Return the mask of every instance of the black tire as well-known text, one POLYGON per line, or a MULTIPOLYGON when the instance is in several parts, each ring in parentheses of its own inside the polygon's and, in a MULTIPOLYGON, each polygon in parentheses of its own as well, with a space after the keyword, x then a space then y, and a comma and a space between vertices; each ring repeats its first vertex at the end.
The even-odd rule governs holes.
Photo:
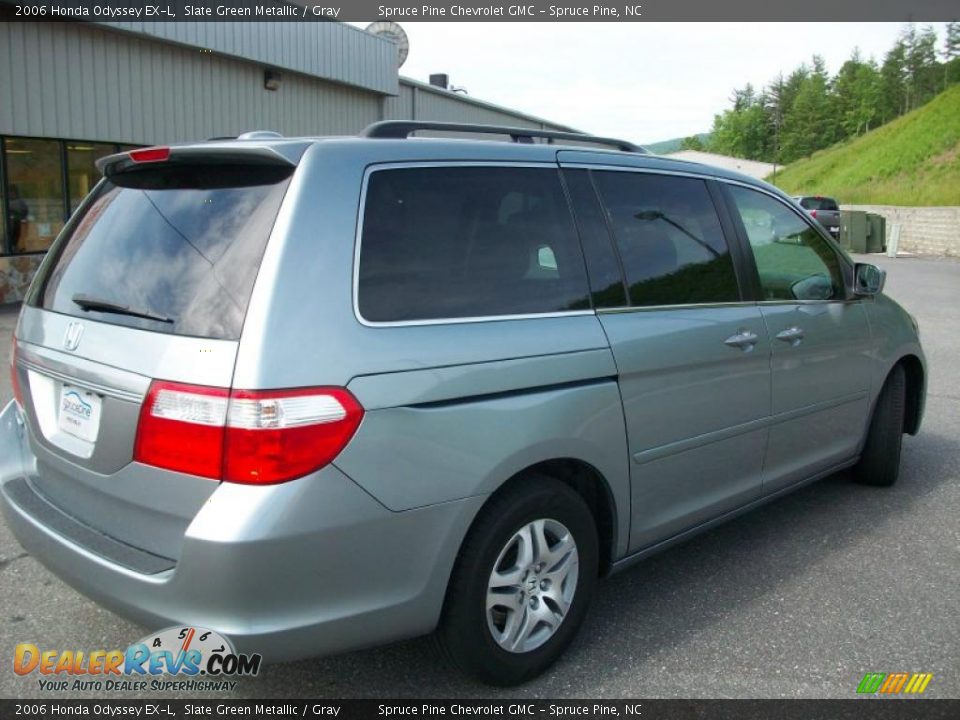
POLYGON ((878 398, 874 411, 860 460, 853 469, 854 480, 862 484, 876 486, 891 486, 897 481, 899 474, 906 401, 906 378, 904 368, 897 364, 889 374, 878 398))
MULTIPOLYGON (((528 476, 520 479, 490 501, 482 510, 466 537, 452 575, 437 636, 440 645, 452 662, 466 673, 486 683, 501 686, 512 686, 534 678, 550 666, 563 652, 572 640, 582 623, 598 579, 598 541, 595 520, 583 498, 567 485, 549 477, 528 476), (525 652, 506 650, 497 643, 488 624, 486 601, 491 574, 502 552, 520 530, 541 518, 561 523, 573 538, 579 563, 574 591, 567 611, 551 636, 538 647, 525 652)), ((528 601, 521 599, 519 603, 525 614, 528 601)))

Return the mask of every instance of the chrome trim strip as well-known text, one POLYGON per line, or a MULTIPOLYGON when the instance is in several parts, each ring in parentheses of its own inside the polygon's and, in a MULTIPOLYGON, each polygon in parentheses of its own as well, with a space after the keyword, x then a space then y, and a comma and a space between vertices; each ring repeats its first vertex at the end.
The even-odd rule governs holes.
POLYGON ((851 304, 858 303, 866 299, 862 297, 852 297, 850 298, 844 298, 821 300, 771 300, 759 301, 755 304, 762 307, 790 305, 813 305, 836 304, 851 304))
POLYGON ((734 307, 771 307, 791 305, 802 305, 851 304, 863 301, 866 298, 856 297, 854 298, 847 298, 823 300, 775 300, 705 303, 640 306, 626 306, 611 308, 600 308, 596 310, 597 315, 630 313, 635 312, 653 312, 667 310, 677 310, 734 307))
POLYGON ((683 171, 633 165, 612 165, 581 162, 565 162, 561 160, 560 167, 567 168, 606 171, 631 172, 686 177, 704 180, 711 180, 740 186, 761 192, 781 202, 795 212, 795 208, 784 202, 784 198, 776 193, 771 191, 764 186, 718 175, 714 175, 704 172, 683 171))
POLYGON ((383 170, 442 167, 517 167, 554 169, 560 171, 555 159, 548 162, 474 161, 458 161, 454 160, 436 161, 381 163, 369 166, 365 169, 362 184, 358 212, 353 264, 352 299, 354 316, 361 325, 374 328, 428 326, 433 325, 451 325, 506 321, 595 315, 595 310, 563 311, 540 313, 454 318, 443 318, 403 321, 378 322, 365 319, 359 310, 359 264, 363 226, 363 221, 369 178, 375 172, 383 170))
MULTIPOLYGON (((581 169, 607 171, 632 172, 687 177, 705 180, 721 180, 722 178, 706 173, 700 173, 688 171, 671 170, 662 168, 648 167, 632 165, 611 165, 581 162, 570 162, 559 160, 560 167, 566 169, 581 169)), ((754 187, 748 184, 743 183, 746 187, 754 187)))
POLYGON ((679 310, 702 309, 733 307, 754 307, 758 304, 754 301, 738 301, 734 302, 698 303, 642 306, 625 306, 610 308, 597 308, 596 315, 613 314, 618 314, 638 312, 650 312, 679 310))
POLYGON ((81 387, 101 395, 113 397, 117 399, 139 403, 143 401, 145 394, 140 394, 102 385, 85 380, 80 379, 66 373, 56 371, 46 366, 19 359, 18 366, 45 376, 56 379, 74 386, 81 387))
POLYGON ((150 378, 128 371, 107 366, 76 356, 69 356, 57 351, 20 340, 17 347, 17 366, 103 395, 140 404, 143 400, 150 382, 150 378), (106 374, 110 376, 111 385, 77 377, 78 371, 102 376, 106 374))
POLYGON ((822 402, 721 429, 635 453, 632 456, 635 463, 642 464, 758 430, 770 427, 801 417, 868 398, 868 391, 862 391, 822 402))

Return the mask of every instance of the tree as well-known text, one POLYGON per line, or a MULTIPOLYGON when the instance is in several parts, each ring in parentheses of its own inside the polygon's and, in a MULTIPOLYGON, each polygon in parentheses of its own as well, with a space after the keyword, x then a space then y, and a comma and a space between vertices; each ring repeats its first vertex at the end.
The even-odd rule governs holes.
POLYGON ((876 122, 880 78, 878 69, 872 59, 866 62, 862 60, 859 50, 855 48, 851 56, 840 69, 831 84, 831 97, 833 101, 833 112, 838 124, 838 138, 842 139, 858 135, 869 130, 876 122))
POLYGON ((951 59, 960 56, 960 22, 954 21, 946 23, 946 32, 945 43, 947 59, 951 59))
POLYGON ((960 81, 960 22, 950 22, 946 24, 946 32, 943 55, 944 55, 944 86, 960 81))
POLYGON ((802 81, 798 92, 784 119, 781 135, 781 160, 786 163, 811 154, 815 151, 833 144, 837 138, 836 124, 832 111, 832 103, 828 93, 829 77, 822 57, 814 55, 812 66, 808 74, 802 81))
POLYGON ((905 112, 907 92, 906 82, 907 76, 906 64, 907 48, 902 38, 897 40, 893 47, 886 55, 880 70, 880 94, 879 113, 881 122, 885 123, 905 112))
POLYGON ((733 108, 715 116, 709 147, 712 152, 748 159, 766 159, 772 152, 771 133, 762 95, 758 95, 752 85, 748 85, 741 89, 735 89, 731 98, 733 108))
MULTIPOLYGON (((936 33, 930 25, 918 31, 913 24, 906 24, 879 66, 873 58, 864 59, 856 47, 834 77, 830 76, 822 57, 814 55, 810 64, 802 64, 785 77, 782 73, 760 91, 750 84, 734 90, 730 97, 731 107, 714 116, 713 130, 708 146, 711 151, 744 158, 787 163, 838 142, 864 133, 927 102, 949 82, 960 82, 960 22, 948 23, 941 64, 938 59, 936 33)), ((696 138, 686 138, 683 147, 697 147, 696 138)))
POLYGON ((912 110, 927 102, 937 93, 942 75, 941 67, 937 60, 936 45, 938 40, 932 27, 927 25, 919 33, 911 32, 910 37, 911 42, 907 45, 906 64, 908 83, 908 94, 906 111, 912 110))
POLYGON ((704 144, 698 135, 693 135, 683 139, 680 146, 681 150, 688 150, 701 151, 705 150, 704 144))

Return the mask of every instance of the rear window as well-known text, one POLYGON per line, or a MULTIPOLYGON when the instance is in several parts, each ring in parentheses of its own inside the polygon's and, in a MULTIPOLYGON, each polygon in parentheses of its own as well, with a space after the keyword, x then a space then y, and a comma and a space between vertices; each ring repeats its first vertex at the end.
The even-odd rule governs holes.
POLYGON ((586 271, 571 213, 556 169, 509 167, 435 167, 380 170, 371 174, 367 188, 360 249, 357 296, 359 313, 366 321, 383 322, 468 318, 558 312, 590 308, 586 271))
POLYGON ((837 203, 834 199, 826 197, 805 197, 800 200, 801 206, 809 210, 814 210, 835 211, 839 210, 837 203))
POLYGON ((231 340, 238 339, 264 250, 292 172, 287 168, 164 169, 152 172, 146 169, 119 181, 130 187, 103 182, 70 233, 60 239, 52 251, 56 258, 33 300, 43 308, 64 314, 159 332, 231 340))

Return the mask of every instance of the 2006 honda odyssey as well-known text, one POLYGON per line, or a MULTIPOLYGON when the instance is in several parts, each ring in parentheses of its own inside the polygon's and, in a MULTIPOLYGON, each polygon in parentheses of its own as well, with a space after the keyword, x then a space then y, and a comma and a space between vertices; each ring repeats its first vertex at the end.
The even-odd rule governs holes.
POLYGON ((582 621, 598 578, 747 509, 845 467, 866 484, 889 485, 897 479, 902 434, 918 432, 925 398, 925 365, 915 322, 882 291, 883 271, 851 261, 804 211, 778 190, 739 174, 655 156, 617 140, 516 129, 388 121, 354 138, 284 139, 269 133, 176 147, 137 150, 102 160, 105 177, 76 213, 41 267, 19 317, 12 363, 16 399, 0 415, 0 478, 5 517, 22 545, 61 577, 105 605, 151 627, 188 622, 225 633, 243 650, 278 659, 328 653, 436 631, 457 665, 491 683, 516 683, 540 673, 566 648, 582 621), (508 134, 514 141, 407 138, 417 130, 508 134))

